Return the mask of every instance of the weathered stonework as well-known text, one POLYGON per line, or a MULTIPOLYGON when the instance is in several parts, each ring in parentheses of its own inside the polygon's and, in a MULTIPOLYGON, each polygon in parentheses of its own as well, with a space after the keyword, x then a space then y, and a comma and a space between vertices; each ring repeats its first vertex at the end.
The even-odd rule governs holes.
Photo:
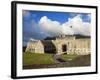
POLYGON ((90 44, 91 42, 90 37, 84 38, 76 38, 76 36, 65 36, 63 37, 56 37, 56 39, 54 40, 43 40, 29 41, 27 45, 26 52, 29 51, 27 52, 40 53, 48 53, 61 54, 65 54, 63 53, 70 54, 74 54, 83 55, 90 54, 90 49, 91 45, 90 44))

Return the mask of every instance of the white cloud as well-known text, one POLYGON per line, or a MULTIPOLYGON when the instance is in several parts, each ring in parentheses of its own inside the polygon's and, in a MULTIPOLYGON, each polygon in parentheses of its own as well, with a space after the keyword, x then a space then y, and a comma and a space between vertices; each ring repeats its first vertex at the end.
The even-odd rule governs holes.
POLYGON ((53 21, 49 19, 45 16, 44 16, 40 19, 39 24, 46 33, 50 36, 56 36, 62 34, 62 28, 59 22, 57 21, 53 21))
POLYGON ((65 32, 66 32, 66 35, 69 30, 67 29, 65 28, 67 27, 69 27, 71 31, 71 34, 75 34, 88 35, 89 37, 90 33, 90 23, 86 22, 83 22, 80 15, 76 15, 78 16, 73 17, 75 18, 69 19, 70 20, 62 25, 64 25, 63 29, 64 27, 65 29, 62 30, 65 32), (70 28, 71 27, 73 28, 70 28))
POLYGON ((40 21, 39 22, 40 27, 42 27, 42 28, 48 35, 52 36, 63 35, 61 34, 70 35, 78 34, 83 35, 88 35, 89 37, 90 33, 90 25, 91 27, 90 23, 86 22, 83 22, 80 15, 78 15, 72 18, 69 18, 68 21, 62 24, 59 23, 61 22, 55 21, 48 19, 48 17, 46 16, 41 17, 40 21))
POLYGON ((90 21, 91 19, 91 14, 88 14, 87 17, 87 21, 90 21))

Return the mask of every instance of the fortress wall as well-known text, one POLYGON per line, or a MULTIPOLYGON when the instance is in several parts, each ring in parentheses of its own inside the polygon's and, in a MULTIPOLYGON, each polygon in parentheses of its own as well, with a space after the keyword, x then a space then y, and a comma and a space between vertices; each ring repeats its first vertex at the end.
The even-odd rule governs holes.
MULTIPOLYGON (((71 39, 71 40, 67 38, 63 39, 61 39, 51 40, 51 41, 54 45, 56 49, 55 53, 56 51, 56 54, 63 54, 64 53, 62 47, 64 45, 66 45, 66 53, 69 54, 74 54, 83 55, 90 54, 90 45, 91 47, 90 43, 91 45, 90 39, 71 39)), ((40 42, 42 41, 38 41, 36 42, 28 42, 28 44, 26 50, 27 51, 35 53, 45 53, 44 50, 44 45, 40 42)), ((47 43, 46 41, 46 45, 49 45, 47 43)))
POLYGON ((55 46, 58 48, 58 52, 56 53, 61 54, 63 54, 62 50, 62 46, 63 44, 67 45, 67 52, 66 50, 67 54, 74 54, 85 55, 90 53, 90 40, 84 39, 78 39, 80 40, 77 39, 75 40, 57 40, 58 44, 58 46, 55 46))
POLYGON ((42 44, 40 44, 42 43, 38 41, 36 42, 32 41, 34 42, 31 41, 29 42, 28 42, 26 50, 26 52, 39 53, 44 53, 44 48, 42 44))
POLYGON ((38 45, 34 45, 36 46, 35 49, 35 53, 40 53, 44 54, 44 47, 40 41, 36 44, 38 45))
POLYGON ((32 42, 28 42, 27 45, 25 52, 33 52, 32 47, 33 42, 32 44, 32 42))

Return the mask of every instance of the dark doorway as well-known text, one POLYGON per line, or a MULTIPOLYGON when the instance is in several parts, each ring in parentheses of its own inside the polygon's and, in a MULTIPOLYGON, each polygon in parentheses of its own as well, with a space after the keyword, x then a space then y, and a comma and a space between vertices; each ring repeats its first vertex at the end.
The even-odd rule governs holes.
POLYGON ((62 45, 62 52, 65 52, 66 54, 67 49, 67 45, 62 45))
POLYGON ((23 46, 23 52, 25 52, 26 48, 26 46, 23 46))

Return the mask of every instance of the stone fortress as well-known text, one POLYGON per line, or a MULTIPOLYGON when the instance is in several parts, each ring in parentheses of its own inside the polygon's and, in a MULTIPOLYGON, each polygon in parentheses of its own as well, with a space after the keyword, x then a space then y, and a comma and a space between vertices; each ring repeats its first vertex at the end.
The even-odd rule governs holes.
POLYGON ((90 38, 91 40, 90 36, 86 36, 74 35, 61 35, 53 38, 49 38, 42 40, 30 40, 27 44, 26 51, 25 49, 26 52, 39 53, 44 54, 45 53, 60 54, 72 54, 85 55, 90 54, 91 45, 91 41, 90 38))

